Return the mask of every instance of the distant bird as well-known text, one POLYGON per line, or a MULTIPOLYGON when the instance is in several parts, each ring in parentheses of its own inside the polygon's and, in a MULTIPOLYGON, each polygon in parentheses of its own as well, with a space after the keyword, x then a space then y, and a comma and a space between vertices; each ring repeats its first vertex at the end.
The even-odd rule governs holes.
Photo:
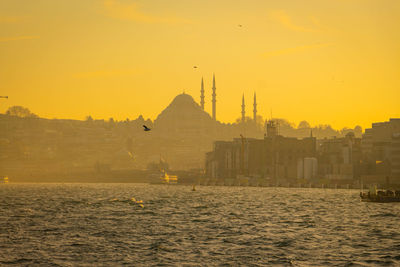
POLYGON ((144 131, 149 131, 152 130, 145 125, 143 125, 144 129, 144 131))
POLYGON ((195 69, 199 68, 197 66, 193 66, 194 70, 195 69))
POLYGON ((241 23, 240 25, 239 23, 238 27, 242 27, 241 23))

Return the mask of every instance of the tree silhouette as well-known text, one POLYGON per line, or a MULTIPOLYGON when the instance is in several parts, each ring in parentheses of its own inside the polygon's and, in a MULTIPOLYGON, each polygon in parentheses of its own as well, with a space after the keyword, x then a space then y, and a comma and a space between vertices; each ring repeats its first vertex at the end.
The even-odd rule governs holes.
POLYGON ((299 129, 308 128, 306 129, 311 128, 310 124, 306 121, 304 120, 300 122, 297 128, 299 129))
POLYGON ((24 118, 34 118, 38 117, 37 115, 33 113, 27 108, 20 106, 13 106, 7 109, 6 114, 10 116, 14 116, 24 118))

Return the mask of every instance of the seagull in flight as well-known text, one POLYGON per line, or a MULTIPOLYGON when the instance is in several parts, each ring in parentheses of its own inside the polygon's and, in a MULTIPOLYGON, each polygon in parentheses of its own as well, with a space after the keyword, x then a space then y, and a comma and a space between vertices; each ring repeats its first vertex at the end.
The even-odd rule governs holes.
POLYGON ((152 130, 145 125, 143 125, 144 129, 144 131, 149 131, 152 130))

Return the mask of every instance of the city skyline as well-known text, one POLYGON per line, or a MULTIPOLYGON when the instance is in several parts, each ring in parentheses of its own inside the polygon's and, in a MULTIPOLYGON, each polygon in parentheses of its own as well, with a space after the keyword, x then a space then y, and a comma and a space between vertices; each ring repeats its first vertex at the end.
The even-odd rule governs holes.
POLYGON ((400 0, 167 0, 0 0, 0 254, 0 265, 45 266, 290 266, 400 266, 399 208, 395 202, 400 203, 400 0))
POLYGON ((200 79, 204 76, 205 110, 211 115, 212 76, 214 72, 217 80, 217 120, 228 123, 241 117, 240 106, 242 94, 249 97, 257 92, 257 114, 268 118, 272 108, 274 117, 284 118, 297 124, 304 119, 312 125, 329 124, 335 128, 352 127, 359 125, 366 129, 374 121, 381 121, 400 116, 398 104, 400 83, 398 77, 400 66, 398 47, 400 43, 396 22, 400 3, 386 0, 384 4, 373 1, 311 1, 307 6, 298 1, 282 1, 278 3, 259 1, 229 3, 225 1, 182 2, 174 0, 167 6, 154 1, 94 0, 82 2, 62 1, 55 3, 46 0, 38 4, 31 1, 3 1, 0 5, 0 34, 1 64, 0 68, 1 94, 10 96, 9 100, 0 102, 0 112, 5 112, 10 106, 21 105, 42 117, 82 119, 89 115, 95 118, 113 118, 120 120, 139 116, 154 119, 174 97, 183 91, 191 95, 200 103, 200 79))
MULTIPOLYGON (((250 99, 254 98, 250 105, 254 109, 246 111, 245 99, 246 99, 245 93, 242 94, 241 112, 234 121, 223 121, 218 118, 218 115, 215 110, 215 119, 213 110, 217 108, 218 104, 217 103, 214 109, 213 104, 213 94, 209 99, 209 104, 203 99, 205 90, 204 89, 204 80, 202 77, 201 83, 200 98, 199 96, 200 101, 196 101, 196 97, 188 94, 186 90, 182 90, 182 92, 175 95, 173 99, 181 94, 187 94, 194 98, 195 102, 213 119, 221 123, 230 124, 246 122, 248 119, 253 121, 257 118, 262 118, 261 124, 270 120, 283 120, 290 124, 292 127, 297 128, 301 123, 308 122, 311 128, 323 126, 324 127, 329 126, 336 130, 349 129, 360 126, 363 130, 370 127, 373 123, 372 121, 364 127, 358 123, 354 123, 353 125, 346 125, 341 128, 340 127, 336 128, 329 122, 319 122, 315 124, 310 123, 310 121, 305 118, 297 122, 289 120, 289 119, 277 116, 273 116, 273 111, 271 108, 268 114, 259 114, 256 108, 259 104, 256 100, 256 92, 253 92, 254 96, 249 96, 250 99), (202 98, 204 102, 202 103, 202 98)), ((27 108, 33 114, 41 118, 48 119, 57 119, 85 120, 89 117, 96 120, 107 120, 112 119, 118 121, 122 121, 135 119, 139 117, 142 117, 147 120, 155 121, 157 118, 168 105, 168 103, 163 106, 161 111, 153 117, 147 117, 140 113, 129 117, 121 117, 119 118, 111 115, 110 117, 96 117, 91 114, 88 114, 81 118, 69 117, 48 117, 42 116, 29 109, 30 108, 19 105, 9 105, 8 108, 17 107, 27 108)), ((9 95, 2 98, 9 99, 9 95)), ((212 87, 210 91, 214 91, 212 87)), ((217 97, 215 99, 217 102, 217 97)), ((258 120, 257 123, 260 123, 258 120)))

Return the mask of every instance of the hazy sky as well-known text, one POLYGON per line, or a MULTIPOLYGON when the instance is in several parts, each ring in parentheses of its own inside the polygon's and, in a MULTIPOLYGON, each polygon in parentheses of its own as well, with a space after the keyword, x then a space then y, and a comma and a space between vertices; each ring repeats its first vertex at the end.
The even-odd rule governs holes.
POLYGON ((313 124, 330 124, 335 127, 360 125, 368 128, 371 122, 386 120, 391 117, 400 117, 400 0, 200 0, 141 0, 0 0, 0 95, 10 95, 9 100, 0 99, 0 113, 13 105, 26 106, 39 116, 48 117, 84 119, 88 115, 97 118, 133 119, 142 113, 145 118, 155 119, 176 95, 184 91, 190 94, 199 102, 200 80, 204 75, 206 91, 206 110, 211 113, 211 91, 212 73, 215 72, 217 85, 217 119, 230 123, 240 116, 242 93, 246 96, 247 114, 251 117, 253 92, 257 92, 259 114, 266 118, 272 109, 274 117, 281 117, 297 123, 304 119, 313 124))

